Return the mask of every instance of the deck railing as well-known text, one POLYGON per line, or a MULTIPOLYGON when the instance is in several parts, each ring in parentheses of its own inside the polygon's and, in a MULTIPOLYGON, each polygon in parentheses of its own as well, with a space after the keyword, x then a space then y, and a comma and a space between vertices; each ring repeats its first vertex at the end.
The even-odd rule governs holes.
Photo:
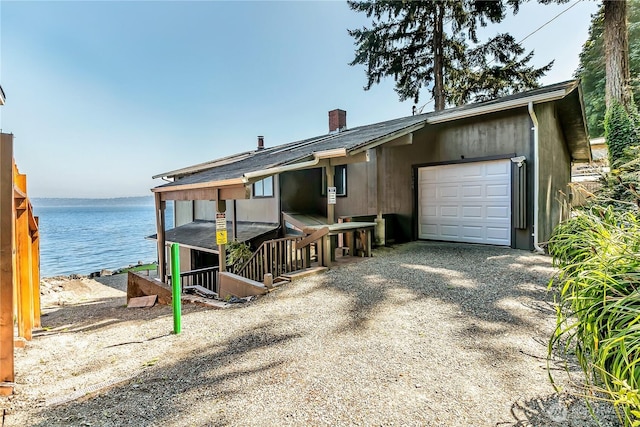
MULTIPOLYGON (((181 290, 186 286, 190 286, 199 285, 213 292, 218 292, 218 285, 217 281, 219 266, 210 267, 184 272, 180 274, 181 290)), ((168 279, 168 283, 171 284, 171 278, 169 275, 168 279)))
POLYGON ((264 275, 270 273, 275 278, 284 274, 310 267, 311 249, 308 245, 301 248, 296 248, 296 242, 304 239, 301 237, 287 237, 263 242, 261 246, 256 250, 251 258, 243 265, 236 270, 235 274, 239 275, 252 280, 260 282, 264 281, 264 275))

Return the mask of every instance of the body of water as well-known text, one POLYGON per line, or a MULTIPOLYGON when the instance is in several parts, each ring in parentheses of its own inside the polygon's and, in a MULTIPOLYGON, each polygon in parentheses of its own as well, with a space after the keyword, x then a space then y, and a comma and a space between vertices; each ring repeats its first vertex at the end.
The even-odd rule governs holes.
MULTIPOLYGON (((107 203, 103 200, 81 199, 58 199, 52 200, 44 199, 32 201, 35 215, 39 217, 41 268, 41 277, 76 274, 84 275, 104 269, 113 270, 133 264, 157 261, 156 242, 144 238, 156 232, 154 204, 150 203, 143 204, 107 203)), ((166 213, 167 229, 173 225, 173 209, 168 206, 166 213)))

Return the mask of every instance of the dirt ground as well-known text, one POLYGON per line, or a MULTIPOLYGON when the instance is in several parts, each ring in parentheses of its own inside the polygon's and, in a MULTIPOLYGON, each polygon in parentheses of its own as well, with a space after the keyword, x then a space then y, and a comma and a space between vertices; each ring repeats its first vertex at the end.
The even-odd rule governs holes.
MULTIPOLYGON (((533 426, 597 426, 579 394, 580 375, 568 376, 561 361, 552 359, 551 370, 564 392, 556 393, 548 379, 546 345, 555 324, 552 297, 545 286, 554 272, 548 257, 510 249, 430 243, 415 243, 376 251, 373 258, 335 268, 326 273, 286 285, 255 301, 220 311, 183 304, 182 334, 174 335, 171 306, 127 309, 124 277, 101 278, 107 285, 85 278, 53 278, 42 280, 42 327, 24 349, 16 349, 16 385, 13 397, 0 399, 4 426, 267 426, 282 425, 533 426)), ((619 425, 612 408, 604 403, 594 405, 605 427, 619 425)))

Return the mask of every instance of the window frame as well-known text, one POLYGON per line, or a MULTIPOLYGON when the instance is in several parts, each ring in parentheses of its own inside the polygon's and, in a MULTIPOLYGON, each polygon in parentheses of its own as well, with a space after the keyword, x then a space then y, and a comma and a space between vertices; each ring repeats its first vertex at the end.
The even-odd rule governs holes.
MULTIPOLYGON (((347 164, 334 166, 334 187, 336 187, 336 197, 347 197, 347 184, 348 180, 347 175, 347 164), (342 182, 343 188, 343 192, 339 193, 338 191, 337 178, 340 177, 342 182), (343 172, 341 175, 338 171, 343 170, 343 172)), ((327 196, 327 186, 326 172, 325 168, 322 168, 322 176, 321 183, 322 181, 321 196, 327 196)))
POLYGON ((269 176, 253 183, 252 188, 252 194, 253 198, 274 198, 274 176, 269 176), (265 183, 270 181, 270 187, 268 193, 269 194, 265 194, 265 183), (260 188, 260 194, 257 194, 256 188, 260 188))

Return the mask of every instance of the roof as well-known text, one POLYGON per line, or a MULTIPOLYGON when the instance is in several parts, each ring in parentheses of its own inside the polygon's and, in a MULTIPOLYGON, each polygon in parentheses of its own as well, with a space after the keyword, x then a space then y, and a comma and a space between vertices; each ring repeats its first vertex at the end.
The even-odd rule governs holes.
POLYGON ((180 186, 187 188, 205 184, 218 183, 224 185, 248 183, 262 176, 269 176, 283 171, 310 167, 321 158, 343 157, 361 152, 410 133, 427 126, 526 106, 532 103, 559 101, 558 112, 574 160, 590 161, 590 151, 582 96, 578 80, 571 80, 492 100, 434 112, 400 118, 354 128, 310 138, 273 147, 244 152, 219 159, 156 175, 152 178, 173 177, 175 181, 156 187, 154 191, 178 190, 180 186))
MULTIPOLYGON (((165 241, 168 243, 177 243, 184 247, 218 253, 218 246, 216 243, 216 228, 215 221, 195 220, 195 221, 176 227, 165 232, 165 241)), ((249 241, 275 230, 279 227, 279 224, 244 222, 237 222, 237 240, 243 242, 249 241)), ((153 240, 157 240, 157 233, 146 238, 153 240)), ((229 221, 227 224, 227 230, 232 230, 232 225, 229 221)))

